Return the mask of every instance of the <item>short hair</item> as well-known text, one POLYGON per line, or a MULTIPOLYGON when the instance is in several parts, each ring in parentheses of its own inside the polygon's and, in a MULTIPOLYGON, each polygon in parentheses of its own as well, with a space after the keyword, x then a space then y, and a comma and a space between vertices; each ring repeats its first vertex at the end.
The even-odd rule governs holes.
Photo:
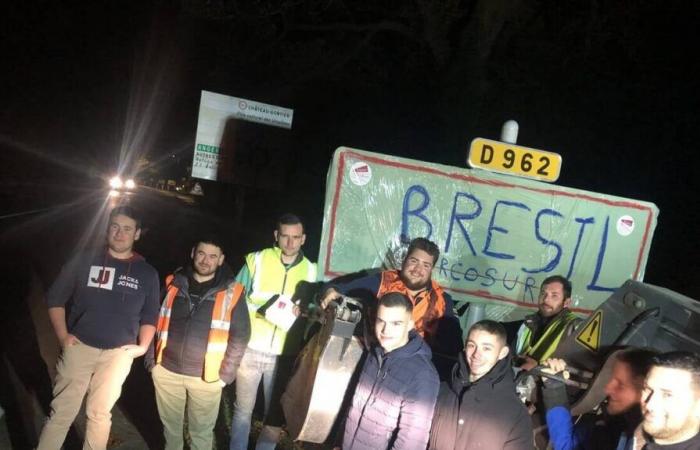
POLYGON ((696 389, 700 389, 700 357, 696 353, 685 351, 672 351, 655 356, 652 360, 652 367, 662 367, 682 370, 690 372, 692 380, 692 382, 696 389))
POLYGON ((496 336, 503 345, 507 342, 507 333, 505 327, 499 322, 493 320, 485 319, 487 320, 482 320, 473 324, 469 330, 467 337, 474 331, 480 330, 496 336))
POLYGON ((406 256, 407 257, 415 250, 420 250, 424 251, 433 257, 433 266, 437 263, 440 253, 438 246, 433 242, 425 238, 420 237, 414 239, 410 241, 406 256))
POLYGON ((561 283, 563 287, 564 299, 571 297, 572 291, 572 284, 570 280, 563 276, 559 275, 554 275, 545 279, 541 284, 541 288, 552 283, 557 282, 561 283))
POLYGON ((223 244, 220 238, 213 234, 207 234, 201 236, 196 240, 194 242, 194 248, 196 249, 199 244, 209 244, 218 247, 221 251, 222 254, 225 254, 225 249, 223 244))
POLYGON ((407 296, 399 292, 389 292, 380 297, 378 301, 378 306, 391 307, 402 307, 409 313, 413 313, 413 304, 407 296))
POLYGON ((277 229, 280 230, 282 225, 296 225, 298 224, 302 226, 302 230, 304 229, 304 225, 302 219, 297 215, 290 213, 284 213, 277 221, 277 229))
POLYGON ((141 217, 136 213, 135 209, 129 206, 118 206, 111 210, 109 217, 110 224, 114 218, 119 215, 123 215, 135 221, 136 225, 136 229, 140 229, 142 224, 141 217))
POLYGON ((658 352, 652 349, 640 348, 629 348, 619 352, 616 356, 616 361, 626 364, 630 371, 635 384, 639 388, 643 387, 644 379, 652 366, 654 357, 658 355, 658 352))

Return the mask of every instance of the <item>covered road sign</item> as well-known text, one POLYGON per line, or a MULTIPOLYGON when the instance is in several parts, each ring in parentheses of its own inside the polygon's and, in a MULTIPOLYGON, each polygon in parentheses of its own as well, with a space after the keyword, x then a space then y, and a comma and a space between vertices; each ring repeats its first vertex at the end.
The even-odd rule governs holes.
POLYGON ((400 158, 341 147, 335 152, 328 176, 319 263, 325 280, 372 267, 399 267, 407 239, 425 236, 438 244, 441 254, 432 275, 455 299, 494 305, 501 317, 520 317, 529 310, 536 308, 539 284, 548 276, 560 273, 573 281, 573 310, 588 314, 628 279, 642 280, 659 210, 654 204, 516 178, 400 158))

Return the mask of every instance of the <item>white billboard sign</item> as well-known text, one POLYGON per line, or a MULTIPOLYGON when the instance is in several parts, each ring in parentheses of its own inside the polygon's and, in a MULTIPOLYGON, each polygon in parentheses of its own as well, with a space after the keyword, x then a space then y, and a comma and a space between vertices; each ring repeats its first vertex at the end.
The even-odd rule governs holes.
POLYGON ((226 124, 229 119, 239 119, 282 128, 291 129, 293 117, 293 110, 250 100, 224 95, 203 90, 201 96, 192 170, 192 177, 213 180, 217 180, 217 173, 221 159, 221 143, 226 124))

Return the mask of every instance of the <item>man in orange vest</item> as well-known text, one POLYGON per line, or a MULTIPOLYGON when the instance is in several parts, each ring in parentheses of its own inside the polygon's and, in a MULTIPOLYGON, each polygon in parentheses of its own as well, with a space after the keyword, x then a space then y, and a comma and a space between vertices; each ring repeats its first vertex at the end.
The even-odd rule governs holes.
POLYGON ((183 448, 183 418, 187 411, 189 433, 191 440, 190 449, 212 449, 214 425, 218 414, 222 388, 233 382, 250 336, 250 325, 243 286, 235 281, 234 274, 224 262, 223 246, 215 238, 206 238, 198 241, 191 253, 192 265, 176 271, 166 279, 166 294, 161 307, 154 350, 148 353, 145 363, 153 378, 159 415, 163 424, 167 450, 183 448))
POLYGON ((431 276, 434 267, 438 260, 440 252, 436 244, 426 238, 415 238, 410 242, 400 270, 388 270, 343 282, 333 279, 321 297, 321 305, 324 309, 333 300, 339 298, 341 294, 365 299, 370 298, 377 299, 389 292, 399 292, 407 296, 413 304, 412 316, 416 330, 430 346, 433 352, 434 362, 443 379, 454 362, 454 358, 463 348, 460 325, 454 315, 452 299, 431 276))

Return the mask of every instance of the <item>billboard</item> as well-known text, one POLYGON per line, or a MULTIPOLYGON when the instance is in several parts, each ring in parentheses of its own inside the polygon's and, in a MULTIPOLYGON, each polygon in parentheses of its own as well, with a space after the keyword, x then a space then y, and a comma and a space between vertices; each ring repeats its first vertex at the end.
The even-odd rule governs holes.
POLYGON ((590 312, 628 279, 642 280, 659 210, 654 204, 480 171, 446 166, 341 147, 335 152, 328 176, 319 262, 325 280, 364 269, 399 266, 408 240, 424 236, 438 244, 441 254, 432 275, 456 300, 485 303, 497 307, 501 316, 521 316, 536 308, 539 286, 547 276, 558 274, 571 278, 573 284, 572 309, 580 313, 590 312))
MULTIPOLYGON (((237 124, 238 120, 287 129, 291 129, 293 116, 293 110, 250 100, 228 96, 203 90, 201 96, 192 169, 192 177, 210 180, 215 180, 232 177, 233 165, 232 159, 236 150, 240 153, 240 149, 234 149, 241 126, 237 124)), ((252 153, 254 149, 241 149, 252 153)), ((251 172, 248 170, 240 170, 244 174, 251 172)))

